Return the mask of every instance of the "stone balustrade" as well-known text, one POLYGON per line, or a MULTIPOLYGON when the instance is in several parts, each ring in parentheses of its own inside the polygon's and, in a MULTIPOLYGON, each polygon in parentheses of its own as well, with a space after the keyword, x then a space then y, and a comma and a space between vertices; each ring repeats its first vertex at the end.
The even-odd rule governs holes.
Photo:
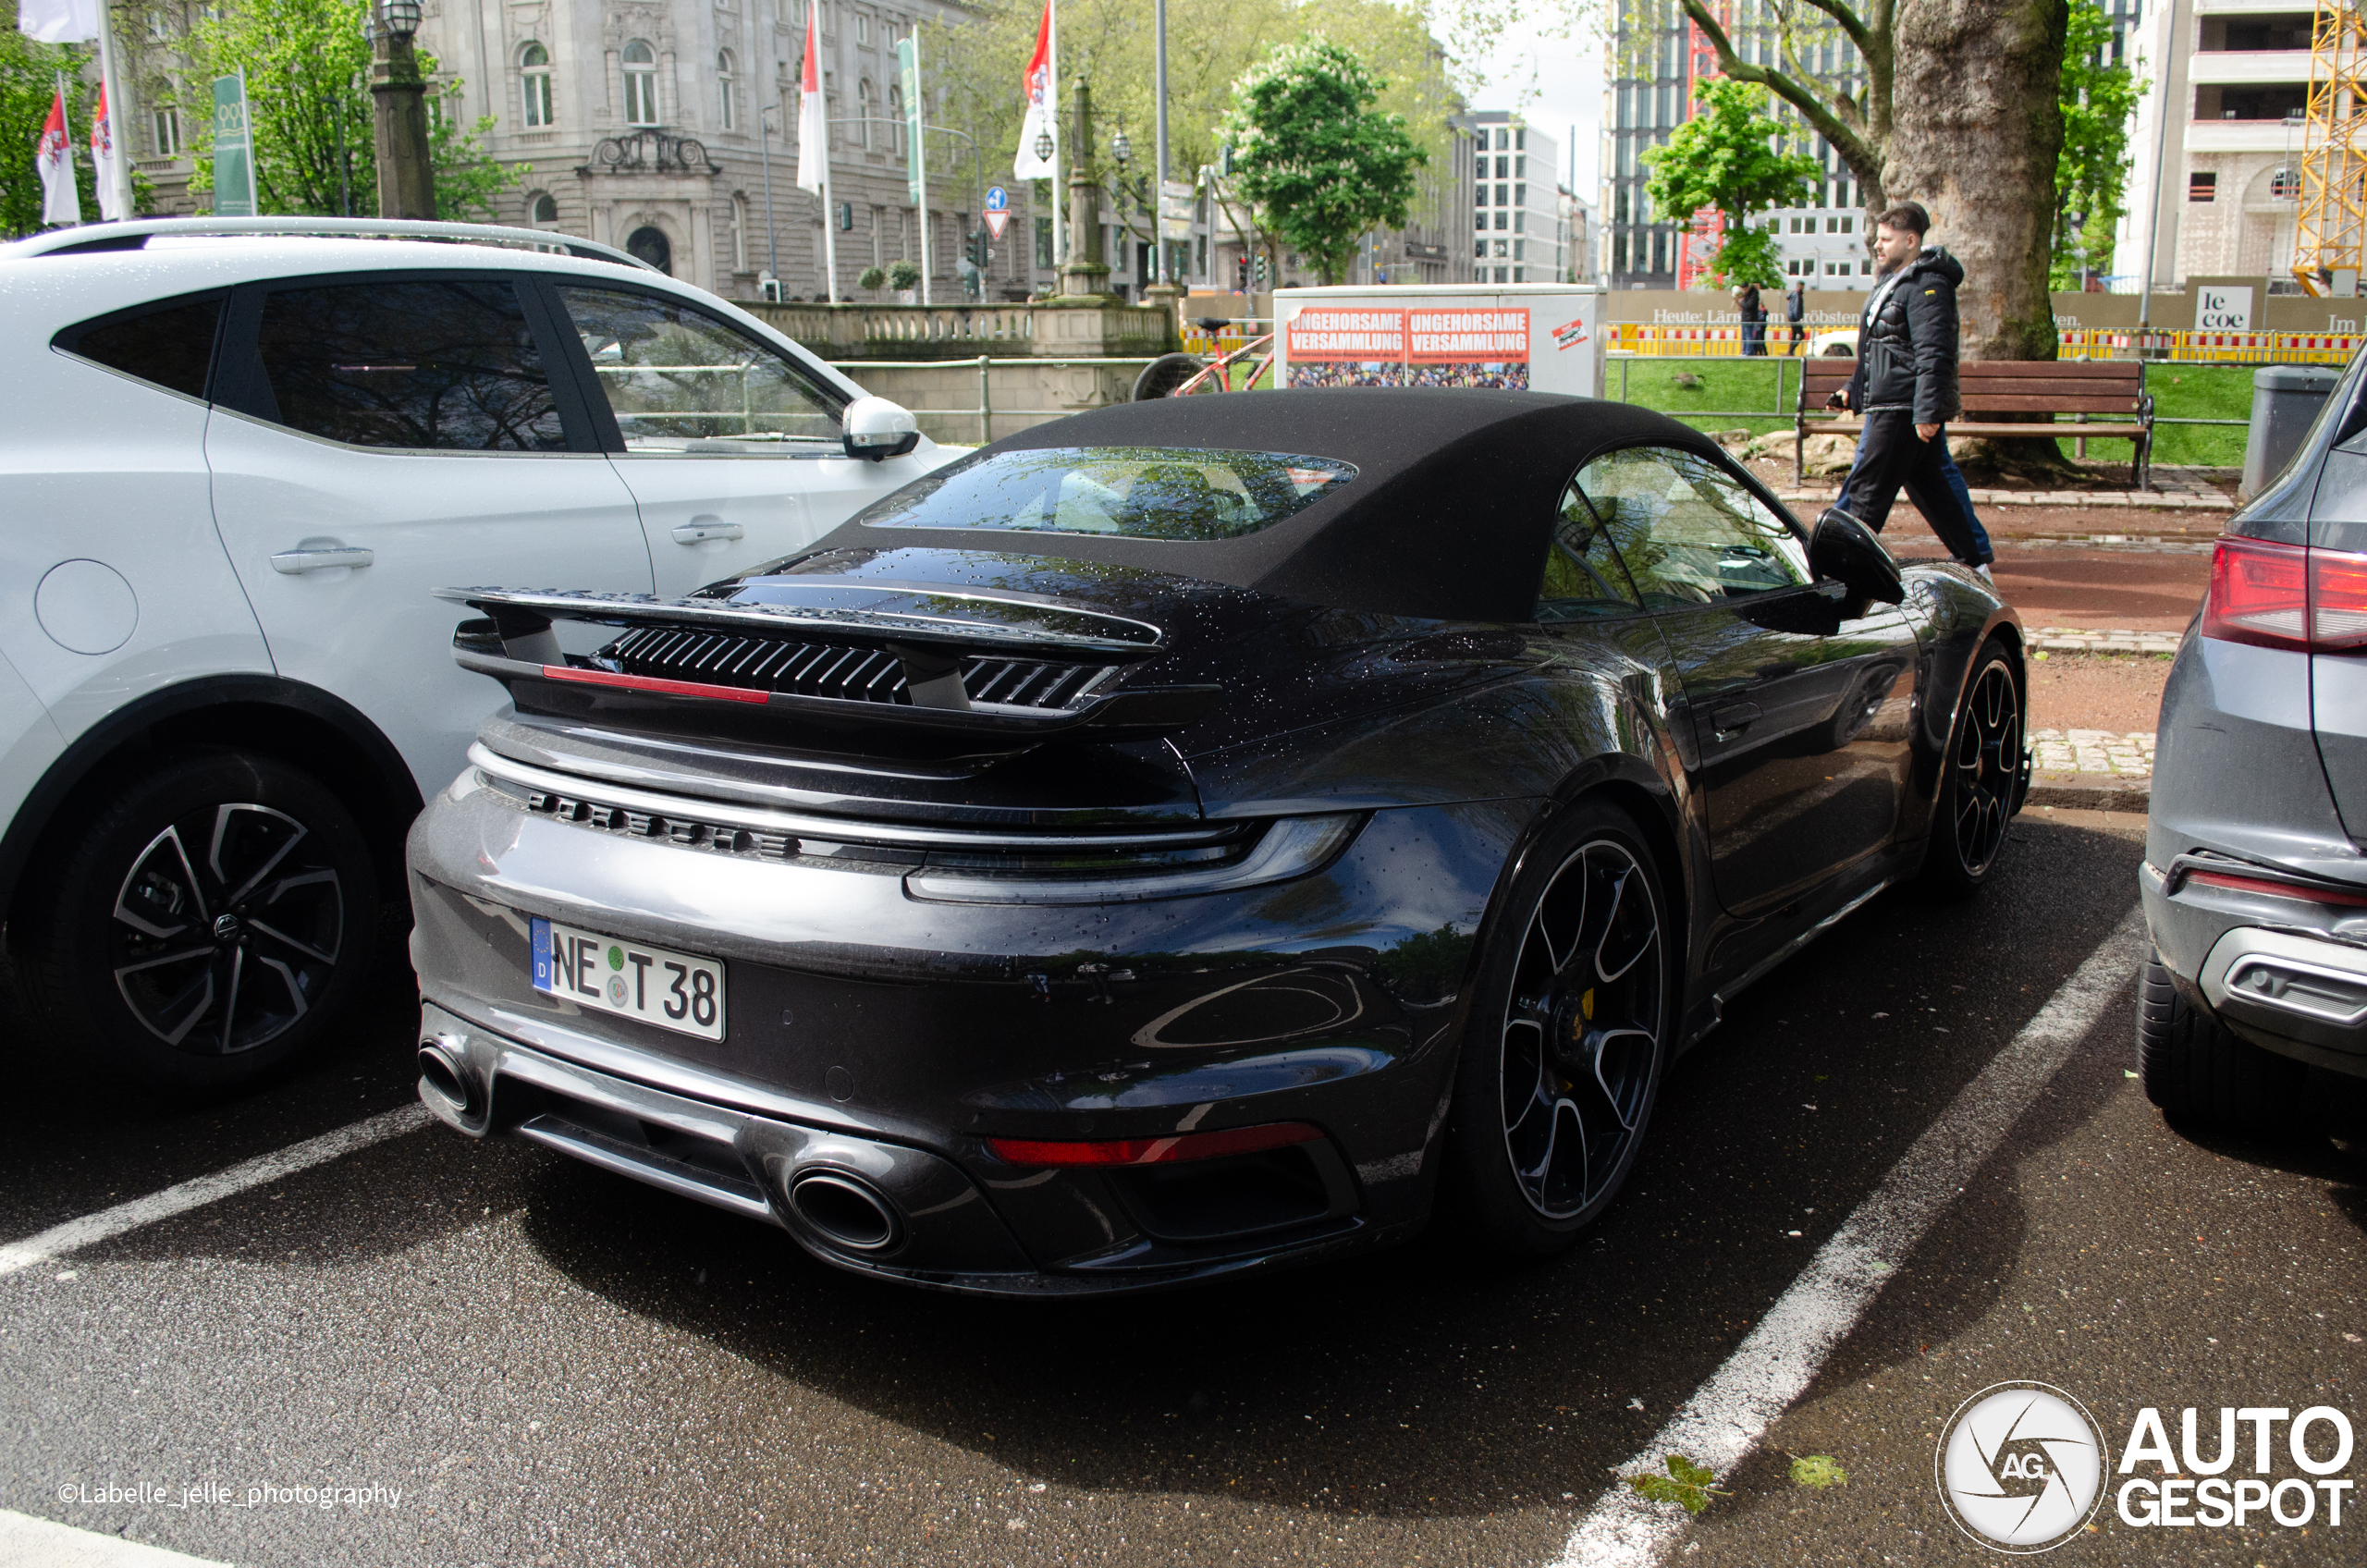
POLYGON ((1149 357, 1172 350, 1177 341, 1173 316, 1165 307, 1116 304, 997 304, 911 306, 903 305, 747 302, 742 307, 825 359, 907 361, 1035 357, 1149 357))

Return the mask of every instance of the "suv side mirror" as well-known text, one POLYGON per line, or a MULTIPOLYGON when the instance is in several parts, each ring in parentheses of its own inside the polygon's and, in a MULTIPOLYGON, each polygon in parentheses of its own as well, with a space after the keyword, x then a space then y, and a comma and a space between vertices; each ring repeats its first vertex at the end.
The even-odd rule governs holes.
POLYGON ((1815 580, 1842 582, 1851 598, 1901 604, 1906 597, 1899 567, 1872 533, 1854 518, 1834 507, 1820 515, 1809 543, 1809 563, 1815 580))
POLYGON ((868 395, 849 404, 841 416, 842 444, 846 456, 877 461, 912 452, 920 438, 914 414, 889 399, 868 395))

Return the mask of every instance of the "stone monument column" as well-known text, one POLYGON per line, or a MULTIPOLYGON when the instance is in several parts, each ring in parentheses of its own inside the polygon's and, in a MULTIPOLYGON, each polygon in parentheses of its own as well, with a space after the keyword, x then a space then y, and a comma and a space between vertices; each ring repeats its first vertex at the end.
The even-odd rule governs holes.
POLYGON ((1089 92, 1085 78, 1077 77, 1073 91, 1074 133, 1070 162, 1068 259, 1061 268, 1061 294, 1063 299, 1103 300, 1108 299, 1107 279, 1110 269, 1104 260, 1098 169, 1094 159, 1089 92))

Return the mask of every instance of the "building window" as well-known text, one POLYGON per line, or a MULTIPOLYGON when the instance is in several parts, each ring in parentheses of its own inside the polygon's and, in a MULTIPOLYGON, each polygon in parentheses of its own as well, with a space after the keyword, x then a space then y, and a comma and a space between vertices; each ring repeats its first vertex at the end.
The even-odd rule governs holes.
POLYGON ((1526 267, 1516 266, 1512 269, 1512 281, 1517 283, 1526 281, 1526 267))
POLYGON ((177 107, 167 105, 155 108, 152 115, 156 156, 170 157, 178 155, 181 146, 177 107))
POLYGON ((1512 205, 1522 208, 1527 207, 1526 185, 1515 185, 1512 205))
POLYGON ((868 78, 859 80, 857 96, 857 113, 860 119, 857 136, 857 145, 865 150, 873 148, 873 125, 875 99, 875 89, 868 78))
POLYGON ((1840 233, 1846 235, 1854 234, 1854 215, 1844 215, 1840 220, 1840 233))
POLYGON ((1858 273, 1862 276, 1870 276, 1874 271, 1870 259, 1863 259, 1858 263, 1858 273))
POLYGON ((1489 222, 1488 214, 1484 210, 1475 214, 1476 226, 1477 229, 1485 230, 1488 227, 1489 222))
POLYGON ((1524 129, 1515 132, 1515 145, 1516 149, 1525 150, 1526 144, 1526 132, 1524 129))
POLYGON ((1476 184, 1475 189, 1475 206, 1483 207, 1489 205, 1489 188, 1484 184, 1476 184))
POLYGON ((559 214, 555 197, 546 192, 538 192, 529 198, 527 207, 529 222, 532 227, 543 229, 557 229, 559 222, 559 214))
POLYGON ((622 54, 625 118, 629 125, 649 127, 659 125, 655 56, 651 45, 635 40, 626 45, 622 54))
POLYGON ((889 91, 888 117, 895 123, 889 128, 888 140, 889 152, 901 153, 904 149, 904 136, 905 107, 900 85, 891 84, 889 91))
POLYGON ((2194 172, 2189 174, 2189 199, 2190 202, 2209 202, 2215 201, 2216 172, 2194 172))
POLYGON ((744 273, 749 270, 748 227, 748 203, 743 194, 735 191, 730 198, 730 206, 735 272, 744 273))
POLYGON ((1525 260, 1525 240, 1515 240, 1512 244, 1512 251, 1513 258, 1516 261, 1525 260))
POLYGON ((871 17, 865 12, 857 12, 854 17, 856 39, 859 45, 868 47, 871 41, 871 17))
POLYGON ((719 104, 719 127, 728 133, 736 129, 736 78, 733 57, 728 50, 717 55, 717 71, 719 104))
POLYGON ((1053 220, 1048 216, 1038 216, 1034 219, 1036 264, 1039 268, 1049 269, 1054 265, 1054 241, 1053 220))
POLYGON ((1493 228, 1500 230, 1505 229, 1508 226, 1509 214, 1505 211, 1501 209, 1494 212, 1493 216, 1493 228))
POLYGON ((2270 184, 2270 192, 2273 200, 2294 201, 2300 197, 2301 181, 2300 172, 2289 165, 2274 170, 2270 184))
POLYGON ((547 50, 538 43, 528 43, 521 52, 521 89, 524 125, 529 128, 545 128, 554 124, 551 62, 547 50))
POLYGON ((1509 145, 1509 139, 1508 132, 1502 129, 1499 129, 1494 132, 1494 147, 1500 152, 1506 150, 1509 145))

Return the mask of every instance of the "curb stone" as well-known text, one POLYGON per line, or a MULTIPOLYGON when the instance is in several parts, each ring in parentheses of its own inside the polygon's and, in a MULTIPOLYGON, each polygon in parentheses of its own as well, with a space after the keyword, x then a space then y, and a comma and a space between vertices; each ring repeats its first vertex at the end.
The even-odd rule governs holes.
POLYGON ((2035 775, 2025 802, 2025 810, 2045 807, 2134 812, 2141 814, 2150 810, 2150 777, 2133 778, 2079 774, 2042 773, 2035 775))

